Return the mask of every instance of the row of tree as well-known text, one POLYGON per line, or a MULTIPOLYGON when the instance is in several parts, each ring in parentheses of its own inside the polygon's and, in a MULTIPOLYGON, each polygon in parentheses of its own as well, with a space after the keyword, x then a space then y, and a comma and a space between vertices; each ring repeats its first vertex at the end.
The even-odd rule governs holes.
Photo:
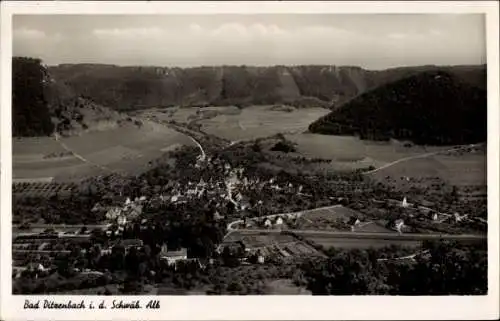
POLYGON ((486 294, 488 289, 487 274, 488 276, 486 244, 463 244, 452 242, 442 241, 438 242, 428 242, 423 246, 422 251, 428 251, 412 260, 401 260, 377 261, 378 255, 377 250, 331 250, 328 258, 306 261, 302 266, 305 276, 307 288, 315 295, 381 295, 385 294, 396 295, 479 295, 486 294))

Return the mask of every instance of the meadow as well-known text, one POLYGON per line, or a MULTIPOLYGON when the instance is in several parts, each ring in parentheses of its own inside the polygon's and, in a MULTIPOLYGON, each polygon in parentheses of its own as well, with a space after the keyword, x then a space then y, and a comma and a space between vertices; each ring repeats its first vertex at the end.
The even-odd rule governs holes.
POLYGON ((331 230, 330 231, 351 231, 351 225, 347 222, 352 216, 361 220, 360 224, 355 226, 353 231, 356 232, 381 233, 396 233, 389 229, 385 228, 381 222, 366 220, 363 214, 355 210, 342 206, 325 208, 314 210, 304 211, 298 222, 297 228, 302 229, 331 230))
POLYGON ((167 150, 171 150, 172 146, 189 145, 194 144, 188 137, 164 126, 149 122, 145 122, 140 126, 129 124, 103 130, 85 132, 80 135, 61 137, 58 142, 52 137, 46 137, 34 139, 17 139, 13 141, 13 179, 24 179, 44 177, 52 177, 57 181, 65 181, 78 179, 94 175, 106 174, 108 172, 134 172, 146 166, 151 161, 159 157, 167 150), (46 156, 61 153, 62 157, 46 156), (67 153, 67 149, 71 151, 73 155, 67 153))
POLYGON ((224 113, 220 114, 215 117, 201 120, 199 122, 205 132, 233 141, 250 140, 267 137, 280 133, 289 132, 301 132, 307 130, 310 123, 329 112, 329 110, 324 108, 306 108, 300 109, 292 108, 288 109, 278 108, 274 106, 253 106, 242 109, 239 114, 229 113, 224 113))
POLYGON ((352 249, 356 249, 381 248, 392 245, 398 245, 408 247, 417 247, 421 246, 421 241, 412 240, 384 239, 378 239, 338 238, 330 237, 326 235, 315 235, 313 236, 308 236, 307 239, 326 248, 334 247, 335 248, 352 249))
POLYGON ((398 186, 402 188, 404 184, 414 185, 419 182, 424 184, 425 181, 432 182, 434 178, 438 178, 448 184, 454 186, 487 186, 487 180, 486 170, 487 162, 487 158, 485 152, 477 152, 473 153, 466 153, 459 155, 450 155, 440 154, 427 157, 408 160, 380 170, 370 175, 377 180, 386 181, 390 179, 398 183, 398 186), (407 179, 401 181, 401 176, 407 179))

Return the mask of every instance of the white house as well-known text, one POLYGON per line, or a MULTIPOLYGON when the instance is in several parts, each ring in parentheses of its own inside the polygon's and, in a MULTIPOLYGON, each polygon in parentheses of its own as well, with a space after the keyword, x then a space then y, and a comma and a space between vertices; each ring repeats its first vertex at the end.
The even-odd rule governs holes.
POLYGON ((143 205, 138 205, 132 204, 128 210, 127 209, 126 215, 128 218, 133 219, 137 218, 138 216, 142 214, 143 205))
POLYGON ((271 228, 272 224, 270 220, 268 219, 266 219, 264 223, 264 226, 269 228, 270 226, 271 228))
POLYGON ((219 220, 224 218, 223 215, 222 217, 218 211, 215 211, 214 216, 214 220, 219 220))
POLYGON ((116 207, 112 208, 106 213, 106 218, 109 220, 114 220, 119 216, 120 216, 122 210, 120 208, 116 207))
POLYGON ((96 203, 92 209, 91 211, 93 212, 97 212, 103 209, 105 209, 99 204, 101 203, 96 203))
POLYGON ((275 225, 278 225, 279 226, 283 224, 283 219, 280 217, 279 216, 276 220, 275 225))
POLYGON ((30 263, 28 266, 28 270, 31 271, 41 272, 45 271, 45 267, 40 263, 30 263))
POLYGON ((106 248, 101 250, 101 255, 108 255, 112 253, 112 248, 110 247, 106 248))
POLYGON ((117 224, 120 225, 125 225, 127 222, 127 217, 123 215, 120 215, 117 219, 117 224))
POLYGON ((404 221, 401 219, 399 219, 395 221, 394 225, 396 230, 400 233, 402 233, 402 229, 404 226, 404 221))
POLYGON ((407 201, 406 197, 405 196, 402 202, 401 206, 405 208, 409 206, 408 202, 407 201))
POLYGON ((180 250, 176 251, 169 251, 167 245, 163 243, 160 254, 160 259, 167 261, 168 266, 169 265, 174 265, 178 262, 183 260, 187 260, 187 249, 185 248, 181 248, 180 250))
POLYGON ((467 214, 461 216, 459 213, 454 213, 455 222, 460 222, 467 218, 467 214))

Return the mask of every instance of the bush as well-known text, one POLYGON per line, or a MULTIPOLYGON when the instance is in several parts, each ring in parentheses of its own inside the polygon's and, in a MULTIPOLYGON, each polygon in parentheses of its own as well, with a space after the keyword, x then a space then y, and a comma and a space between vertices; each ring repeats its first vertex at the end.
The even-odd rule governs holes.
POLYGON ((278 151, 286 153, 293 152, 297 151, 296 150, 295 146, 290 142, 286 141, 281 141, 277 143, 271 148, 271 151, 278 151))

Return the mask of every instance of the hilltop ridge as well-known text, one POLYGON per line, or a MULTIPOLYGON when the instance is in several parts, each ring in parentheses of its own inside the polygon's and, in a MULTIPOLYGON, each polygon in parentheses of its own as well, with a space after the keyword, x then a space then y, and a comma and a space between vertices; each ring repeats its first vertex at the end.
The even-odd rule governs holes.
POLYGON ((181 68, 173 67, 137 67, 89 64, 75 64, 48 67, 48 71, 55 80, 72 89, 76 94, 91 97, 97 103, 118 110, 129 110, 156 107, 180 106, 233 105, 241 106, 283 103, 301 107, 312 106, 337 107, 356 96, 376 87, 423 71, 439 69, 447 70, 463 80, 484 88, 486 84, 485 76, 486 70, 485 66, 452 66, 448 67, 428 66, 405 67, 374 71, 352 66, 283 66, 263 67, 241 66, 225 66, 181 68))
POLYGON ((311 124, 308 129, 313 133, 344 135, 357 135, 364 139, 383 140, 394 138, 410 140, 418 144, 462 144, 486 141, 487 131, 486 122, 487 118, 486 91, 462 80, 452 73, 441 70, 434 70, 420 73, 376 88, 359 96, 311 124))
POLYGON ((428 71, 445 71, 463 83, 485 90, 486 84, 486 66, 428 66, 406 67, 375 71, 353 66, 329 66, 325 65, 256 67, 248 66, 224 66, 183 68, 159 67, 125 67, 106 64, 64 64, 56 66, 43 66, 40 59, 13 57, 13 112, 14 136, 49 136, 54 130, 77 131, 116 123, 127 117, 122 113, 141 109, 176 106, 185 107, 223 106, 232 105, 242 108, 253 105, 282 104, 303 108, 318 107, 337 109, 367 92, 393 82, 428 71), (21 82, 22 77, 28 77, 30 82, 21 82), (30 73, 38 75, 31 78, 30 73))

